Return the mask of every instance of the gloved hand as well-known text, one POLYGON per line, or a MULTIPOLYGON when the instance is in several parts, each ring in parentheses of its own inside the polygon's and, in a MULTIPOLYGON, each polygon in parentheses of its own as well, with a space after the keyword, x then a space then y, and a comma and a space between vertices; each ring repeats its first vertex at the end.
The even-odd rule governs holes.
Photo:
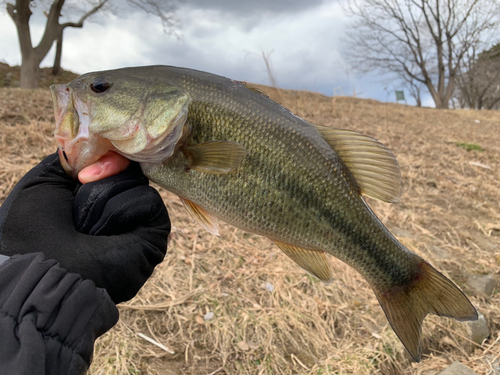
POLYGON ((165 257, 170 224, 166 208, 158 192, 149 186, 137 163, 133 163, 123 173, 83 185, 67 176, 60 164, 57 154, 52 154, 24 176, 16 186, 0 208, 0 254, 9 255, 43 252, 47 259, 55 259, 69 272, 81 274, 82 278, 93 280, 96 285, 106 289, 114 302, 118 303, 132 298, 151 275, 155 266, 165 257))

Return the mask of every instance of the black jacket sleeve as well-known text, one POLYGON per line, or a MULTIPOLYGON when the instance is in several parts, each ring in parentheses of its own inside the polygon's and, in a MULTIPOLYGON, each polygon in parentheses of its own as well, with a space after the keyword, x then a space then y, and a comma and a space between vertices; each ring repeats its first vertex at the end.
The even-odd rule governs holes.
POLYGON ((90 365, 95 339, 111 328, 118 321, 118 310, 104 289, 97 288, 91 280, 82 280, 81 276, 65 271, 55 260, 46 260, 42 253, 34 253, 23 255, 16 255, 0 264, 0 374, 29 375, 83 374, 90 365))
POLYGON ((6 261, 6 260, 10 259, 10 257, 0 254, 0 265, 6 261))

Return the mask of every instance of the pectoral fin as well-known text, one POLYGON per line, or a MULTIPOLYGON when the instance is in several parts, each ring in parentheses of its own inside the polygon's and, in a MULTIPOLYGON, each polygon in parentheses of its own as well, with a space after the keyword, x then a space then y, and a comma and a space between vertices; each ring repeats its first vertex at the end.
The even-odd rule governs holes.
POLYGON ((219 231, 217 221, 217 219, 201 207, 190 201, 181 197, 180 198, 190 216, 197 222, 205 229, 209 232, 215 235, 219 236, 219 231))
POLYGON ((333 281, 333 275, 329 264, 323 251, 319 251, 307 250, 279 242, 274 242, 279 248, 303 269, 323 282, 328 284, 333 281))
POLYGON ((232 171, 239 167, 244 158, 247 156, 248 152, 242 145, 236 142, 228 141, 212 141, 184 147, 182 150, 188 159, 188 163, 187 167, 197 171, 209 173, 227 173, 232 171))
POLYGON ((401 193, 401 176, 398 162, 392 152, 386 147, 375 139, 353 131, 347 130, 335 129, 318 125, 314 125, 331 147, 335 150, 342 160, 347 166, 360 187, 361 193, 370 197, 387 202, 397 202, 401 193))

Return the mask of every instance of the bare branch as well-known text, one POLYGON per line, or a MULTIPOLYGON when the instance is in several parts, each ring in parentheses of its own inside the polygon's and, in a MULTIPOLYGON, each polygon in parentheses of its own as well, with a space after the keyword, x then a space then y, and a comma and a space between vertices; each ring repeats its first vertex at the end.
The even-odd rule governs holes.
POLYGON ((457 88, 454 94, 463 107, 479 109, 485 108, 492 109, 496 107, 500 101, 500 56, 498 52, 500 49, 500 43, 488 50, 477 54, 475 48, 471 49, 470 54, 462 72, 459 73, 455 79, 457 88))
POLYGON ((89 11, 82 16, 78 22, 70 22, 64 23, 60 25, 62 29, 66 28, 67 27, 82 28, 85 20, 100 10, 109 0, 101 0, 98 5, 97 5, 89 11))
POLYGON ((176 33, 176 29, 180 26, 178 20, 175 16, 175 12, 177 8, 173 3, 168 1, 148 0, 127 0, 129 4, 130 4, 141 10, 142 10, 148 14, 158 17, 161 20, 164 32, 167 34, 172 34, 178 36, 176 33))
POLYGON ((16 9, 14 4, 8 3, 7 2, 6 7, 7 11, 11 18, 17 23, 17 14, 16 9))
MULTIPOLYGON (((86 20, 97 12, 102 12, 109 9, 105 4, 110 4, 113 0, 86 0, 91 6, 90 10, 85 10, 79 21, 60 23, 62 8, 68 8, 65 0, 47 0, 44 4, 50 4, 50 9, 45 9, 44 13, 47 18, 43 35, 38 46, 33 47, 31 39, 31 32, 29 22, 32 13, 30 5, 36 3, 36 0, 12 0, 11 4, 5 0, 1 0, 1 5, 5 3, 7 12, 16 25, 22 57, 21 70, 21 88, 38 88, 39 65, 46 56, 55 41, 57 42, 56 55, 53 72, 57 72, 60 66, 62 52, 63 32, 66 27, 82 28, 86 20)), ((175 0, 126 0, 132 5, 147 13, 159 17, 166 33, 176 35, 175 30, 179 26, 175 14, 176 8, 172 4, 175 0)), ((82 7, 82 2, 75 2, 73 7, 69 5, 70 9, 82 7)))
POLYGON ((58 34, 59 24, 59 19, 61 14, 61 10, 64 5, 65 0, 55 0, 51 5, 50 9, 48 14, 44 33, 40 42, 35 49, 36 54, 39 61, 40 62, 45 58, 58 34))
POLYGON ((431 94, 438 108, 447 108, 455 86, 455 79, 462 63, 470 49, 484 43, 494 28, 499 26, 500 4, 497 0, 349 0, 346 9, 348 14, 354 17, 347 34, 350 47, 347 53, 351 65, 360 72, 377 70, 383 73, 394 74, 403 80, 424 83, 431 94))

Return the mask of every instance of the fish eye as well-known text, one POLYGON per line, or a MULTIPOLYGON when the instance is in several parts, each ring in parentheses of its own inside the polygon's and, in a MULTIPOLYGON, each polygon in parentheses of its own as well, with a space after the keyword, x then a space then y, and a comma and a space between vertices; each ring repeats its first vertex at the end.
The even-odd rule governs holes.
POLYGON ((90 83, 90 87, 93 92, 98 93, 102 93, 109 89, 111 87, 111 83, 103 77, 97 77, 90 83))

